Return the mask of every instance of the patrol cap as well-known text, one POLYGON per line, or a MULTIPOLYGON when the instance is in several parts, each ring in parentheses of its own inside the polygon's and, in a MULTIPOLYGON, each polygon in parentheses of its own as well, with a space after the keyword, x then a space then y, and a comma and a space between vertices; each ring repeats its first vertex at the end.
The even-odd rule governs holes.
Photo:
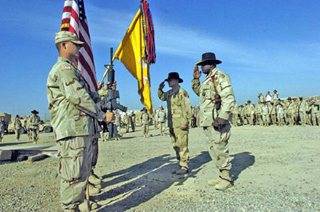
POLYGON ((55 44, 62 42, 65 42, 70 41, 74 43, 75 44, 83 46, 84 44, 84 42, 78 40, 77 35, 71 32, 67 31, 61 31, 55 34, 55 44))

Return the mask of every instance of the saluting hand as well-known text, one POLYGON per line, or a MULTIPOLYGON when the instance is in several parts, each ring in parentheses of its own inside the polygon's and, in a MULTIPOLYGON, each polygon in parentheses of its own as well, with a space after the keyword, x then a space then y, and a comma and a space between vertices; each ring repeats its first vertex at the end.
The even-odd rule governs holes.
POLYGON ((164 81, 160 83, 159 88, 161 91, 165 86, 165 81, 164 81))
POLYGON ((194 79, 199 79, 201 75, 201 73, 198 69, 198 67, 199 66, 195 65, 193 75, 194 79))

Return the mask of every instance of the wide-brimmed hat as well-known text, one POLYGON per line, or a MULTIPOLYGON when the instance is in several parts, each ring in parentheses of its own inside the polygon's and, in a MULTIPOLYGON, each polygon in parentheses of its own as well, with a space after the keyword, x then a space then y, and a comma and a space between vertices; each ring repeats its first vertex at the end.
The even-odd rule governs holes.
POLYGON ((168 74, 168 78, 164 80, 167 81, 168 81, 172 79, 176 79, 180 81, 178 82, 181 83, 183 82, 183 79, 180 78, 178 73, 176 72, 171 72, 168 74))
POLYGON ((32 111, 31 112, 31 113, 36 114, 40 113, 39 112, 35 110, 34 110, 32 111))
POLYGON ((219 60, 217 60, 215 54, 211 52, 206 53, 202 54, 202 60, 195 64, 197 65, 201 65, 207 62, 212 62, 216 64, 218 64, 223 63, 219 60))
POLYGON ((62 42, 65 42, 70 41, 75 44, 83 46, 84 44, 84 42, 83 42, 79 40, 78 41, 77 35, 71 32, 67 31, 61 31, 55 34, 55 44, 62 42))

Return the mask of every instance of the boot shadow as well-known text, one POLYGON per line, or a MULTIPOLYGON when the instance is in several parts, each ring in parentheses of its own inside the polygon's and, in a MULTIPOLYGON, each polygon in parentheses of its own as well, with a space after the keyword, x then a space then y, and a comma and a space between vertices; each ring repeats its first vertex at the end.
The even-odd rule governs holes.
POLYGON ((232 176, 234 182, 235 181, 238 179, 238 178, 241 172, 243 171, 254 164, 255 162, 255 157, 253 154, 252 156, 250 152, 237 153, 239 154, 229 155, 233 157, 232 161, 231 159, 232 167, 230 171, 230 176, 232 176))
POLYGON ((212 160, 207 152, 202 152, 202 153, 192 158, 189 163, 190 169, 190 173, 183 177, 171 174, 172 170, 177 167, 177 163, 174 157, 170 157, 169 155, 162 155, 148 160, 139 164, 134 165, 126 169, 112 173, 103 176, 104 182, 102 184, 102 193, 96 197, 101 207, 96 211, 124 211, 137 206, 151 199, 155 196, 171 186, 180 186, 190 177, 195 177, 198 172, 202 169, 203 165, 212 160), (109 177, 111 180, 107 181, 109 177))

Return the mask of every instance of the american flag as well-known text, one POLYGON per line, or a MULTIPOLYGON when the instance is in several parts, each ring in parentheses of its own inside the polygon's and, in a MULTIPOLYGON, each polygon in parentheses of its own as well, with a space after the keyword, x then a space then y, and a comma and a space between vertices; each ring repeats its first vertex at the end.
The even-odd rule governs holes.
POLYGON ((79 40, 85 43, 84 47, 80 49, 79 57, 78 61, 78 67, 82 75, 86 80, 89 87, 90 91, 97 91, 97 83, 96 74, 93 55, 91 47, 91 42, 89 30, 87 20, 85 13, 84 2, 83 0, 65 0, 62 17, 61 31, 69 31, 76 34, 79 40))

